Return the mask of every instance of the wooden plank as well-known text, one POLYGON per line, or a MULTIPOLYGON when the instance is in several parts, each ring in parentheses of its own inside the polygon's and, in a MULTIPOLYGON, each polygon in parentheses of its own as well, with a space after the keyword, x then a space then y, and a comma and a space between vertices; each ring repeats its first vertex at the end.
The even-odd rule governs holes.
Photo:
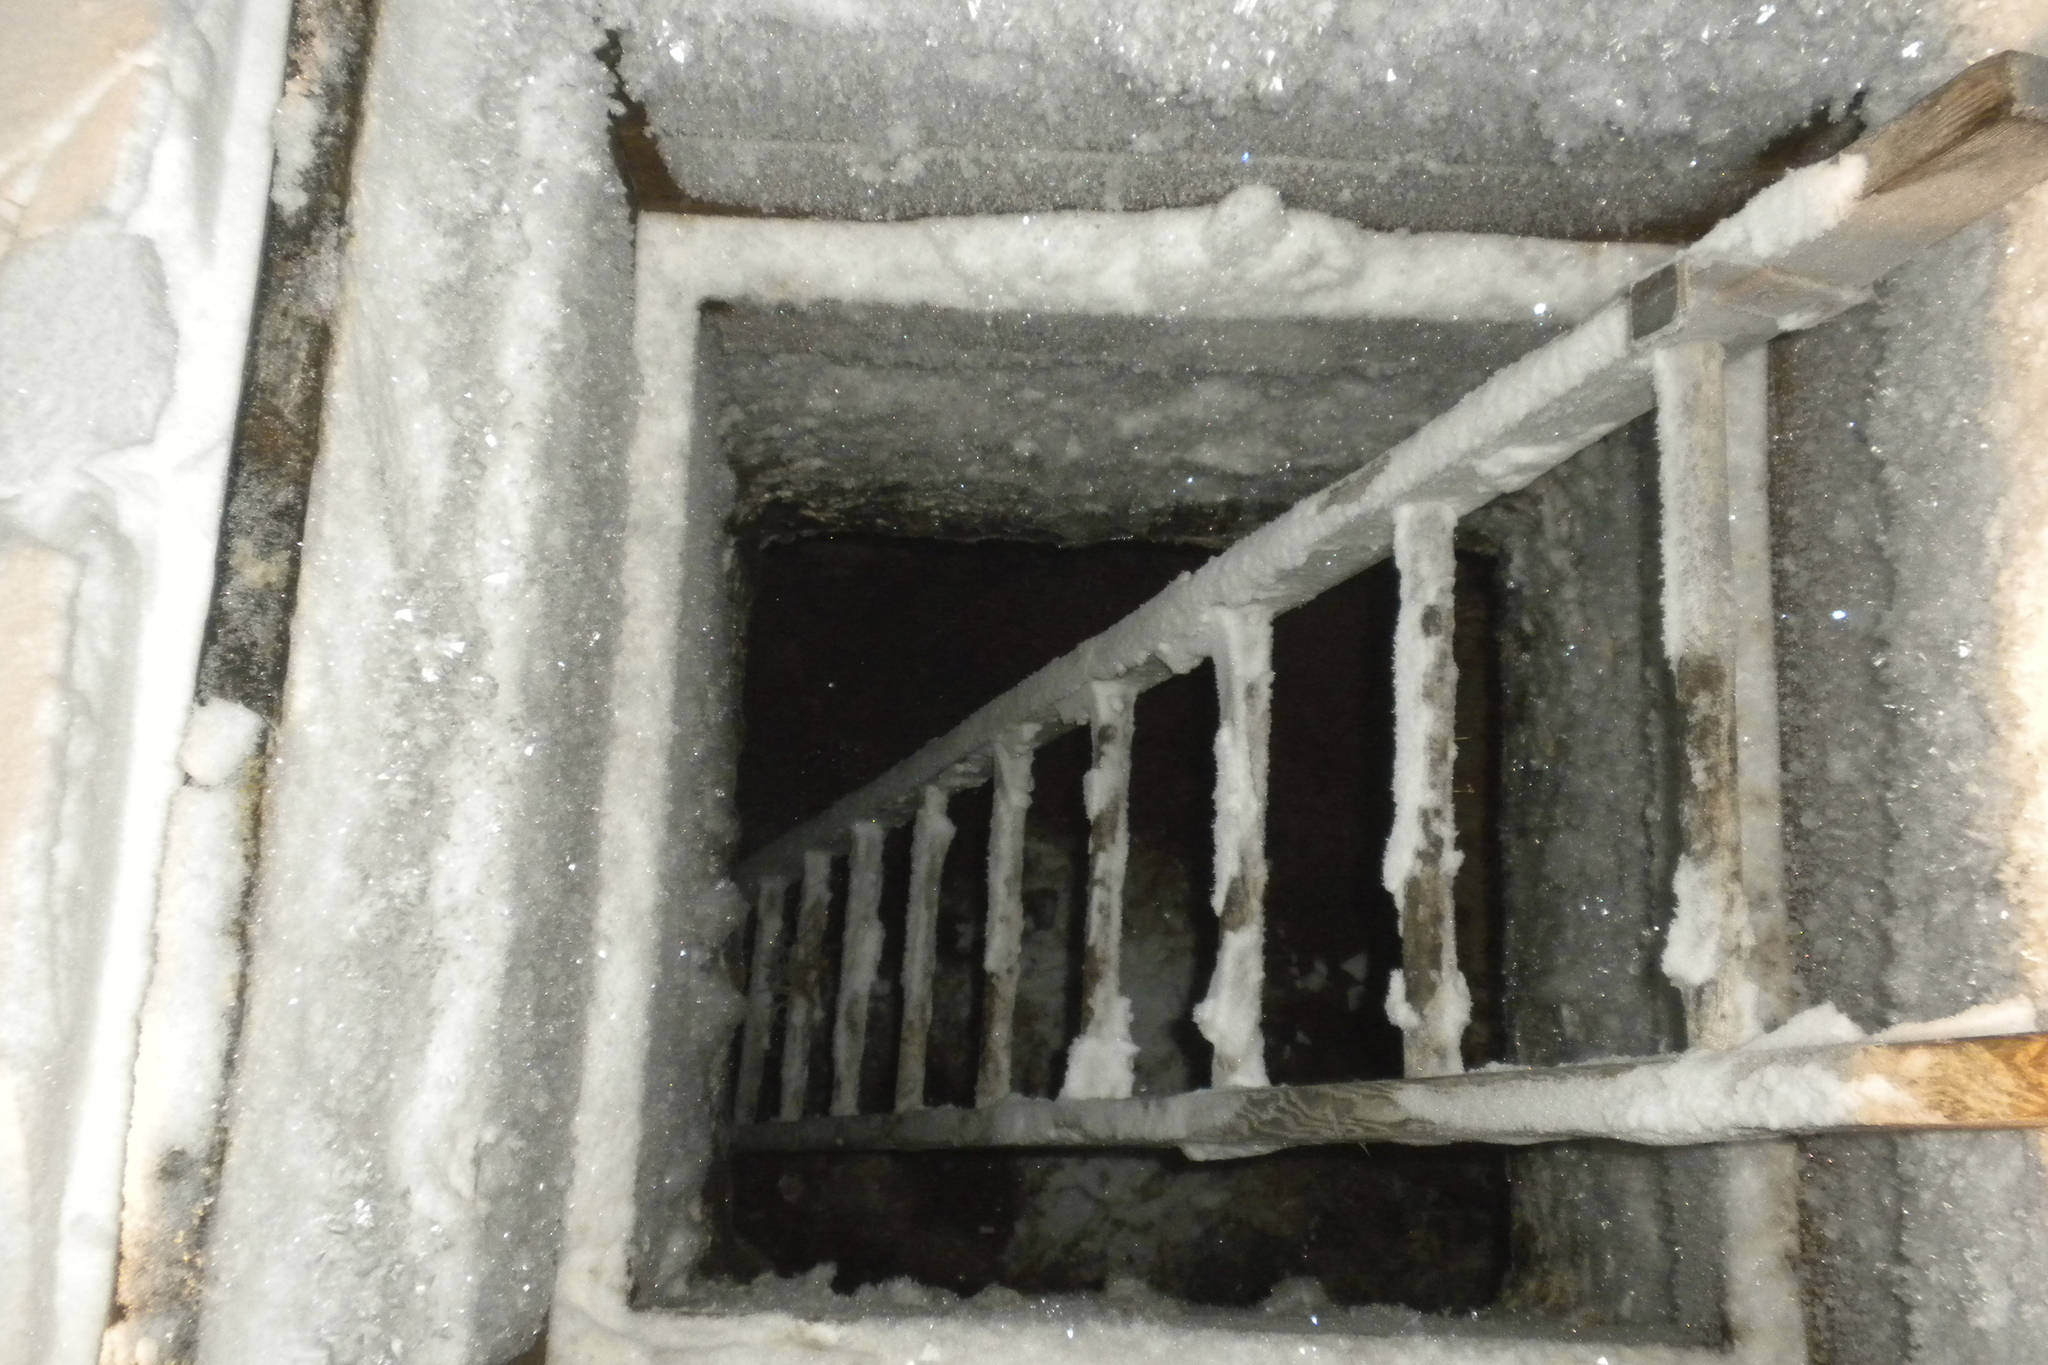
POLYGON ((1747 966, 1758 997, 1758 1027, 1774 1028, 1788 1016, 1793 1002, 1792 953, 1784 892, 1777 667, 1768 480, 1770 448, 1767 347, 1758 346, 1725 359, 1724 376, 1730 603, 1733 616, 1734 701, 1739 835, 1751 945, 1747 966))
POLYGON ((1661 965, 1685 997, 1689 1037, 1694 1046, 1733 1047, 1756 1035, 1758 1023, 1748 964, 1753 943, 1743 882, 1735 712, 1735 628, 1728 516, 1725 350, 1716 343, 1687 343, 1660 350, 1653 365, 1657 392, 1664 648, 1676 689, 1680 730, 1678 859, 1673 876, 1674 912, 1661 965))
POLYGON ((1490 1070, 1440 1078, 1202 1091, 1172 1096, 1106 1100, 1011 1099, 995 1106, 751 1125, 736 1129, 732 1141, 739 1150, 1180 1147, 1211 1156, 1295 1146, 1383 1142, 1416 1145, 1473 1142, 1519 1145, 1594 1138, 1670 1147, 1822 1133, 2048 1128, 2048 1034, 2030 1034, 1915 1043, 1860 1042, 1813 1047, 1700 1050, 1674 1056, 1551 1068, 1490 1070))
POLYGON ((1406 504, 1394 513, 1394 556, 1399 574, 1400 603, 1395 636, 1395 699, 1394 818, 1383 865, 1384 886, 1397 899, 1403 963, 1389 989, 1389 1017, 1403 1032, 1404 1073, 1411 1077, 1455 1074, 1463 1070, 1461 1040, 1470 1015, 1470 995, 1458 964, 1453 888, 1461 857, 1456 847, 1453 784, 1458 673, 1454 652, 1455 514, 1441 503, 1406 504))
POLYGON ((771 869, 793 876, 811 847, 843 848, 854 821, 902 822, 928 785, 969 786, 983 779, 993 736, 1022 724, 1039 724, 1041 744, 1085 720, 1090 683, 1128 678, 1141 690, 1206 658, 1210 612, 1217 608, 1290 609, 1385 557, 1391 548, 1393 508, 1412 501, 1442 501, 1460 515, 1524 484, 1652 406, 1649 357, 1664 346, 1702 337, 1742 343, 1818 322, 1855 303, 1880 275, 2048 176, 2048 126, 2042 119, 2043 59, 2010 53, 1979 65, 1838 160, 1795 171, 1721 224, 1645 286, 1497 374, 1405 441, 1241 541, 1104 632, 1042 669, 885 774, 749 858, 740 875, 752 881, 771 869))
POLYGON ((863 822, 852 831, 847 912, 843 936, 833 1048, 834 1071, 830 1113, 843 1116, 857 1113, 872 993, 883 949, 883 929, 879 914, 883 888, 884 829, 871 822, 863 822))
POLYGON ((812 1026, 822 1013, 825 959, 825 938, 830 909, 833 857, 829 852, 813 851, 806 858, 796 935, 793 946, 781 1070, 780 1116, 787 1121, 803 1116, 808 1087, 812 1026))
MULTIPOLYGON (((1782 1020, 1790 1002, 1790 948, 1781 889, 1775 651, 1769 556, 1767 350, 1762 344, 1734 354, 1721 345, 1700 343, 1667 349, 1657 360, 1667 654, 1680 685, 1682 737, 1680 859, 1675 888, 1679 911, 1668 957, 1680 963, 1693 1045, 1733 1048, 1782 1020), (1702 971, 1712 973, 1705 982, 1683 978, 1702 971)), ((1797 1153, 1788 1142, 1742 1145, 1718 1154, 1722 1233, 1729 1264, 1724 1305, 1731 1341, 1765 1344, 1774 1359, 1805 1339, 1796 1266, 1797 1153)))
POLYGON ((1131 1035, 1131 1003, 1120 989, 1120 958, 1124 888, 1128 859, 1131 761, 1137 691, 1127 683, 1095 683, 1090 690, 1091 767, 1084 780, 1084 806, 1089 818, 1089 880, 1081 979, 1081 1027, 1069 1050, 1061 1097, 1070 1099, 1127 1097, 1132 1091, 1135 1048, 1131 1035))
POLYGON ((774 974, 780 959, 788 879, 773 875, 762 878, 756 889, 752 958, 747 1005, 742 1028, 739 1071, 735 1091, 734 1113, 738 1122, 750 1123, 759 1118, 759 1103, 767 1044, 773 1026, 774 1004, 774 974))
POLYGON ((1204 1000, 1194 1008, 1194 1023, 1212 1048, 1211 1086, 1218 1088, 1261 1087, 1267 1083, 1263 1051, 1262 1010, 1265 887, 1267 879, 1265 836, 1273 678, 1271 668, 1272 616, 1257 607, 1213 611, 1211 649, 1219 711, 1215 750, 1216 772, 1212 908, 1219 920, 1217 959, 1204 1000))
POLYGON ((894 1105, 898 1113, 923 1107, 927 1051, 932 1008, 932 981, 936 958, 936 931, 943 865, 956 828, 946 815, 947 793, 938 786, 927 787, 914 823, 900 992, 902 1005, 894 1105))
POLYGON ((1014 1013, 1020 972, 1023 922, 1023 869, 1026 826, 1032 791, 1032 762, 1036 727, 1020 727, 998 736, 993 747, 994 785, 986 873, 987 898, 983 958, 984 979, 982 1047, 976 1085, 976 1103, 987 1106, 1011 1094, 1014 1013))

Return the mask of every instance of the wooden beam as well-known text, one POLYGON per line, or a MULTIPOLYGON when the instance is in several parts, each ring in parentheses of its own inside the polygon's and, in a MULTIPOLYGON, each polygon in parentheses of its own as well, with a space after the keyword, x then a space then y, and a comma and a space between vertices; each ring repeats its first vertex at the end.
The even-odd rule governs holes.
POLYGON ((753 945, 747 1005, 742 1028, 739 1071, 735 1091, 734 1111, 737 1122, 750 1123, 757 1120, 767 1044, 774 1021, 774 974, 780 958, 788 880, 772 874, 761 879, 756 889, 753 945))
POLYGON ((1267 1084, 1263 1047, 1262 1012, 1265 889, 1267 878, 1265 835, 1273 680, 1271 665, 1272 623, 1271 613, 1257 607, 1213 611, 1211 649, 1220 720, 1215 740, 1214 862, 1211 904, 1220 924, 1216 962, 1205 998, 1194 1010, 1194 1023, 1212 1048, 1211 1086, 1219 1088, 1259 1087, 1267 1084))
POLYGON ((883 949, 883 930, 879 915, 883 886, 884 829, 871 822, 863 822, 852 831, 848 902, 843 937, 833 1047, 834 1074, 830 1113, 843 1116, 857 1113, 872 993, 883 949))
POLYGON ((914 823, 900 987, 902 1006, 894 1106, 899 1113, 924 1106, 927 1047, 932 1010, 932 981, 936 958, 936 930, 943 864, 956 829, 946 815, 947 792, 935 785, 924 789, 922 802, 914 823))
POLYGON ((1120 958, 1124 888, 1128 860, 1131 757, 1134 734, 1136 689, 1121 682, 1092 684, 1090 691, 1090 733, 1093 762, 1084 779, 1084 806, 1089 818, 1089 880, 1081 979, 1081 1029, 1069 1048, 1061 1096, 1068 1099, 1128 1097, 1133 1087, 1134 1044, 1131 1035, 1131 1003, 1120 989, 1120 958))
POLYGON ((1770 416, 1767 347, 1758 346, 1726 358, 1724 372, 1728 534, 1730 558, 1729 594, 1732 609, 1737 798, 1743 888, 1752 942, 1748 967, 1758 995, 1758 1026, 1766 1030, 1781 1024, 1792 1008, 1792 952, 1784 893, 1778 693, 1769 498, 1770 416))
POLYGON ((901 824, 929 785, 960 789, 985 779, 993 737, 1022 724, 1040 725, 1040 744, 1085 721, 1089 684, 1126 678, 1141 690, 1206 658, 1215 609, 1290 610, 1388 555, 1395 507, 1415 501, 1441 502, 1460 515, 1525 484, 1651 407, 1650 356, 1668 345, 1705 339, 1740 345, 1819 322, 1857 303, 1880 275, 2048 176, 2048 126, 2042 116, 2043 59, 2009 53, 1977 66, 1842 157, 1786 176, 1616 303, 1496 374, 1402 443, 1250 535, 1077 649, 1047 665, 885 774, 747 859, 740 876, 752 882, 771 870, 794 876, 810 848, 843 849, 855 821, 901 824))
POLYGON ((813 851, 806 858, 796 935, 793 946, 781 1068, 780 1116, 787 1121, 803 1116, 808 1088, 812 1025, 823 1013, 826 927, 829 919, 833 857, 829 852, 813 851))
POLYGON ((1453 785, 1458 674, 1454 651, 1456 558, 1454 552, 1455 514, 1443 504, 1419 503, 1395 510, 1394 556, 1399 574, 1400 603, 1395 636, 1395 695, 1394 820, 1383 863, 1383 882, 1398 906, 1403 961, 1389 988, 1389 1019, 1403 1031, 1404 1074, 1413 1077, 1455 1074, 1463 1070, 1461 1040, 1470 1015, 1470 996, 1458 963, 1453 888, 1461 856, 1456 848, 1453 785))
POLYGON ((1749 960, 1754 946, 1743 879, 1735 711, 1735 620, 1729 528, 1725 347, 1708 341, 1666 347, 1654 357, 1658 428, 1664 647, 1675 685, 1680 727, 1678 858, 1673 876, 1674 913, 1662 959, 1663 969, 1685 996, 1689 1039, 1694 1046, 1734 1047, 1759 1031, 1749 960))
POLYGON ((1021 965, 1024 843, 1032 789, 1032 764, 1035 727, 1020 727, 997 736, 993 750, 995 774, 986 873, 987 896, 983 964, 985 974, 982 1044, 976 1087, 976 1104, 994 1104, 1011 1094, 1014 1013, 1021 965))
POLYGON ((1181 1147, 1206 1156, 1242 1154, 1291 1146, 1386 1142, 1413 1145, 1477 1142, 1518 1145, 1592 1138, 1667 1147, 1819 1133, 2048 1128, 2048 1033, 1930 1042, 1863 1042, 1814 1047, 1702 1050, 1666 1057, 1550 1068, 1489 1070, 1448 1077, 1194 1092, 1170 1097, 1105 1100, 1011 1099, 996 1106, 741 1126, 732 1136, 738 1150, 1181 1147))

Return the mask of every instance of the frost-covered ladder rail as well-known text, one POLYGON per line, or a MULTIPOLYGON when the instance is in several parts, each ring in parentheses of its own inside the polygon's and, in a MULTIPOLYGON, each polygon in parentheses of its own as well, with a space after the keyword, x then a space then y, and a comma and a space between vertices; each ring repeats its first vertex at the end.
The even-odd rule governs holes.
MULTIPOLYGON (((1084 721, 1099 726, 1097 688, 1111 683, 1135 695, 1173 673, 1215 659, 1225 719, 1219 738, 1219 802, 1239 800, 1243 819, 1219 821, 1217 908, 1252 929, 1262 864, 1264 702, 1258 688, 1271 619, 1381 559, 1400 541, 1412 645, 1432 604, 1440 626, 1413 675, 1439 705, 1407 708, 1420 775, 1403 796, 1403 816, 1442 815, 1439 846, 1390 861, 1389 878, 1424 871, 1438 886, 1402 903, 1422 942, 1410 944, 1411 1014, 1441 1021, 1411 1035, 1410 1072, 1455 1070, 1455 971, 1447 890, 1455 862, 1445 801, 1450 749, 1435 734, 1448 670, 1448 532, 1458 516, 1527 483, 1661 400, 1678 412, 1669 461, 1701 448, 1726 454, 1726 386, 1762 383, 1743 358, 1777 333, 1816 324, 1857 304, 1881 275, 2048 176, 2048 62, 2010 52, 1978 64, 1832 162, 1792 173, 1585 323, 1504 369, 1414 435, 1178 581, 1112 628, 1051 663, 883 776, 751 857, 738 874, 772 912, 765 889, 844 849, 860 821, 899 825, 921 798, 920 835, 942 793, 986 781, 995 743, 1026 732, 1038 746, 1084 721)), ((1968 1102, 1851 1108, 1854 1115, 1774 1112, 1745 1125, 1693 1120, 1680 1137, 1628 1133, 1627 1100, 1647 1078, 1683 1075, 1654 1060, 1597 1068, 1273 1090, 1261 1084, 1254 970, 1218 971, 1203 1010, 1223 1089, 1160 1100, 998 1098, 985 1086, 982 1109, 913 1111, 921 1106, 936 866, 929 841, 916 863, 904 981, 905 1013, 896 1113, 752 1125, 744 1109, 734 1142, 751 1147, 1167 1142, 1223 1151, 1234 1142, 1528 1140, 1571 1134, 1683 1141, 1864 1126, 2044 1126, 2038 1035, 1928 1052, 1868 1045, 1805 1071, 1817 1092, 1938 1055, 1942 1091, 1969 1092, 1968 1102), (1488 1117, 1456 1116, 1445 1104, 1478 1093, 1492 1098, 1488 1117), (1569 1085, 1576 1117, 1554 1110, 1569 1085)), ((1750 901, 1772 894, 1773 860, 1735 857, 1745 826, 1762 827, 1768 792, 1742 792, 1738 767, 1774 782, 1772 757, 1735 720, 1768 656, 1755 624, 1729 626, 1733 608, 1694 594, 1678 602, 1673 658, 1724 669, 1719 679, 1688 676, 1687 742, 1714 748, 1714 764, 1687 798, 1689 867, 1707 911, 1680 928, 1701 951, 1668 964, 1701 978, 1691 1000, 1695 1044, 1726 1048, 1755 1030, 1733 1002, 1752 985, 1750 901)), ((1729 533, 1692 518, 1666 550, 1730 563, 1729 533)), ((1720 1075, 1789 1063, 1707 1050, 1683 1059, 1720 1075)), ((751 1009, 742 1060, 758 1047, 751 1009)), ((1673 466, 1674 488, 1701 471, 1673 466)), ((1722 473, 1719 497, 1740 492, 1722 473)))
POLYGON ((1403 958, 1389 991, 1390 1013, 1403 1032, 1404 1074, 1413 1077, 1456 1074, 1462 1070, 1461 1039, 1469 1014, 1469 997, 1458 965, 1453 890, 1460 859, 1455 840, 1453 797, 1457 671, 1454 650, 1455 602, 1455 514, 1443 503, 1415 502, 1394 510, 1394 555, 1401 593, 1395 644, 1395 699, 1394 822, 1383 863, 1386 888, 1396 899, 1403 958))

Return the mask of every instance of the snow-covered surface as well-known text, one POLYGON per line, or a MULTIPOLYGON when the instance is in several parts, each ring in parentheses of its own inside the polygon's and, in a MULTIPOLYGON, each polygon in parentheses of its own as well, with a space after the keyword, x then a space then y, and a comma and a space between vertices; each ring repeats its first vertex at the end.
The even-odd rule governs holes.
MULTIPOLYGON (((22 827, 55 875, 36 893, 8 899, 9 970, 40 980, 41 1004, 13 994, 12 1004, 39 1017, 9 1020, 5 1085, 21 1106, 0 1118, 0 1263, 7 1267, 0 1360, 79 1362, 95 1358, 113 1282, 121 1155, 163 839, 213 563, 221 484, 240 379, 269 164, 268 113, 282 59, 286 5, 269 0, 211 0, 172 8, 0 6, 0 338, 0 539, 14 555, 35 541, 69 562, 76 577, 70 604, 42 601, 67 650, 62 715, 50 717, 63 756, 17 791, 52 803, 22 827)), ((7 671, 36 668, 36 650, 12 651, 7 671)))
POLYGON ((1249 186, 1211 207, 1126 214, 1075 212, 878 224, 703 218, 649 219, 643 223, 643 253, 686 276, 699 297, 793 303, 838 300, 959 309, 1235 318, 1383 316, 1436 320, 1521 320, 1538 311, 1568 321, 1581 319, 1670 255, 1665 248, 1556 242, 1475 234, 1370 232, 1318 213, 1288 209, 1269 187, 1249 186))
POLYGON ((1382 226, 1463 227, 1585 239, 1711 222, 1784 161, 1817 109, 1839 120, 1858 93, 1864 118, 1889 119, 1957 62, 1949 7, 1921 3, 1719 0, 1597 1, 1574 23, 1524 23, 1489 5, 1332 4, 1301 0, 1166 6, 1142 0, 1059 6, 992 0, 937 7, 905 0, 755 5, 730 1, 623 0, 612 7, 629 35, 623 67, 673 165, 688 165, 697 197, 787 213, 873 218, 1072 207, 1135 209, 1212 201, 1246 180, 1275 184, 1289 200, 1382 226))
POLYGON ((583 1310, 556 1313, 549 1346, 575 1361, 660 1363, 726 1359, 768 1363, 833 1359, 997 1365, 1052 1360, 1243 1365, 1328 1360, 1385 1365, 1598 1365, 1707 1365, 1728 1360, 1717 1348, 1666 1344, 1652 1333, 1574 1331, 1518 1319, 1449 1321, 1398 1309, 1332 1308, 1311 1285, 1285 1281, 1258 1310, 1236 1311, 1193 1308, 1160 1297, 1129 1281, 1115 1281, 1100 1295, 1033 1299, 999 1287, 964 1300, 925 1286, 897 1280, 843 1296, 831 1292, 829 1266, 808 1275, 710 1290, 687 1312, 627 1315, 583 1310))
POLYGON ((1831 229, 1841 223, 1862 193, 1867 164, 1861 155, 1846 154, 1792 175, 1759 193, 1739 215, 1726 220, 1696 242, 1691 250, 1700 257, 1753 263, 1775 261, 1794 256, 1801 248, 1821 240, 1831 229))
MULTIPOLYGON (((600 872, 596 820, 617 653, 620 525, 654 506, 628 506, 620 455, 628 398, 629 226, 605 157, 606 77, 590 54, 602 37, 586 20, 544 3, 468 10, 404 3, 383 6, 364 106, 320 457, 314 478, 287 685, 264 812, 264 860, 253 892, 244 1037, 218 1197, 211 1214, 200 1359, 498 1360, 524 1350, 542 1326, 561 1237, 568 1142, 592 975, 656 932, 651 914, 616 940, 591 933, 600 872)), ((640 807, 665 827, 666 781, 640 807)), ((623 1255, 631 1223, 608 1242, 623 1255)))
POLYGON ((194 710, 180 755, 189 780, 172 801, 159 889, 151 972, 140 1025, 123 1194, 122 1239, 126 1317, 109 1332, 106 1349, 112 1361, 139 1361, 192 1349, 189 1301, 179 1291, 189 1246, 201 1236, 219 1144, 234 1023, 243 982, 240 912, 253 850, 249 846, 259 780, 253 764, 264 728, 261 718, 237 703, 215 698, 194 710))
POLYGON ((1474 1125, 1502 1134, 1571 1131, 1591 1124, 1624 1140, 1651 1144, 1699 1141, 1701 1134, 1840 1127, 1869 1112, 1911 1113, 1915 1109, 1890 1080, 1876 1075, 1846 1078, 1823 1058, 1763 1068, 1729 1064, 1721 1054, 1697 1051, 1664 1065, 1636 1068, 1617 1078, 1575 1076, 1560 1072, 1540 1086, 1506 1088, 1409 1086, 1399 1092, 1400 1105, 1420 1118, 1449 1125, 1474 1125))

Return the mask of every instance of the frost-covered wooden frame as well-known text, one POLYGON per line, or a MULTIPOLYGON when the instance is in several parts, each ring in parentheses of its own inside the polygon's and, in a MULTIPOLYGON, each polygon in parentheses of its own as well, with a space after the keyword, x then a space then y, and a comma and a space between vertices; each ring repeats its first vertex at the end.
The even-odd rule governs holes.
MULTIPOLYGON (((646 385, 631 466, 637 492, 627 548, 628 631, 607 780, 600 979, 588 1037, 567 1240, 551 1348, 573 1359, 684 1358, 702 1349, 745 1348, 754 1360, 801 1348, 786 1317, 632 1314, 626 1305, 652 995, 684 977, 701 987, 693 1084, 710 1103, 727 1023, 710 963, 664 970, 664 896, 721 925, 740 912, 734 890, 702 867, 664 880, 669 811, 701 799, 674 731, 693 673, 678 628, 720 549, 713 471, 693 444, 694 328, 705 300, 844 301, 987 310, 1309 316, 1514 306, 1503 298, 1405 298, 1418 278, 1441 292, 1447 251, 1494 266, 1461 272, 1482 291, 1517 257, 1578 326, 1500 372, 1407 440, 1242 541, 871 783, 752 857, 733 878, 758 909, 732 1143, 751 1148, 1172 1145, 1211 1157, 1305 1142, 1610 1139, 1685 1144, 1846 1129, 2048 1126, 2048 1036, 1747 1048, 1781 1013, 1787 993, 1777 842, 1777 759, 1765 486, 1765 341, 1853 307, 1882 275, 2048 175, 2048 63, 2008 53, 1980 64, 1830 162, 1791 174, 1681 253, 1474 238, 1375 238, 1251 192, 1206 211, 871 225, 648 218, 643 222, 637 346, 646 385), (1451 930, 1450 544, 1457 518, 1540 475, 1653 406, 1658 411, 1666 651, 1678 686, 1685 762, 1674 916, 1663 965, 1685 994, 1691 1049, 1683 1055, 1593 1066, 1456 1074, 1467 1003, 1451 930), (1389 1008, 1406 1035, 1406 1080, 1303 1087, 1267 1086, 1258 1029, 1271 618, 1391 554, 1398 564, 1396 820, 1384 871, 1400 907, 1405 963, 1389 1008), (1213 660, 1219 689, 1215 908, 1223 931, 1216 972, 1195 1019, 1216 1053, 1210 1090, 1161 1099, 1130 1099, 1128 1011, 1115 982, 1129 745, 1136 702, 1147 686, 1213 660), (1091 727, 1091 875, 1083 1023, 1059 1100, 1009 1096, 1007 1039, 1018 915, 1017 850, 1034 748, 1082 723, 1091 727), (985 1053, 974 1109, 925 1109, 920 1085, 929 1005, 929 936, 950 791, 993 780, 997 826, 991 841, 985 1053), (786 1014, 799 1034, 829 1015, 818 989, 832 859, 852 856, 830 1116, 804 1115, 806 1047, 786 1047, 778 1120, 757 1121, 786 891, 803 883, 786 1014), (896 1114, 854 1113, 866 994, 875 979, 880 831, 911 821, 915 830, 896 1114)), ((1612 1362, 1778 1359, 1800 1348, 1789 1146, 1764 1142, 1725 1153, 1728 1350, 1601 1345, 1612 1362)), ((811 1343, 914 1357, 934 1343, 1052 1354, 1077 1338, 1072 1321, 990 1327, 969 1317, 840 1323, 811 1343)), ((1398 1360, 1586 1360, 1588 1341, 1321 1337, 1318 1344, 1398 1360)), ((1186 1358, 1293 1359, 1290 1336, 1146 1326, 1145 1348, 1186 1358)), ((1088 1357, 1135 1348, 1126 1325, 1085 1318, 1088 1357)))

